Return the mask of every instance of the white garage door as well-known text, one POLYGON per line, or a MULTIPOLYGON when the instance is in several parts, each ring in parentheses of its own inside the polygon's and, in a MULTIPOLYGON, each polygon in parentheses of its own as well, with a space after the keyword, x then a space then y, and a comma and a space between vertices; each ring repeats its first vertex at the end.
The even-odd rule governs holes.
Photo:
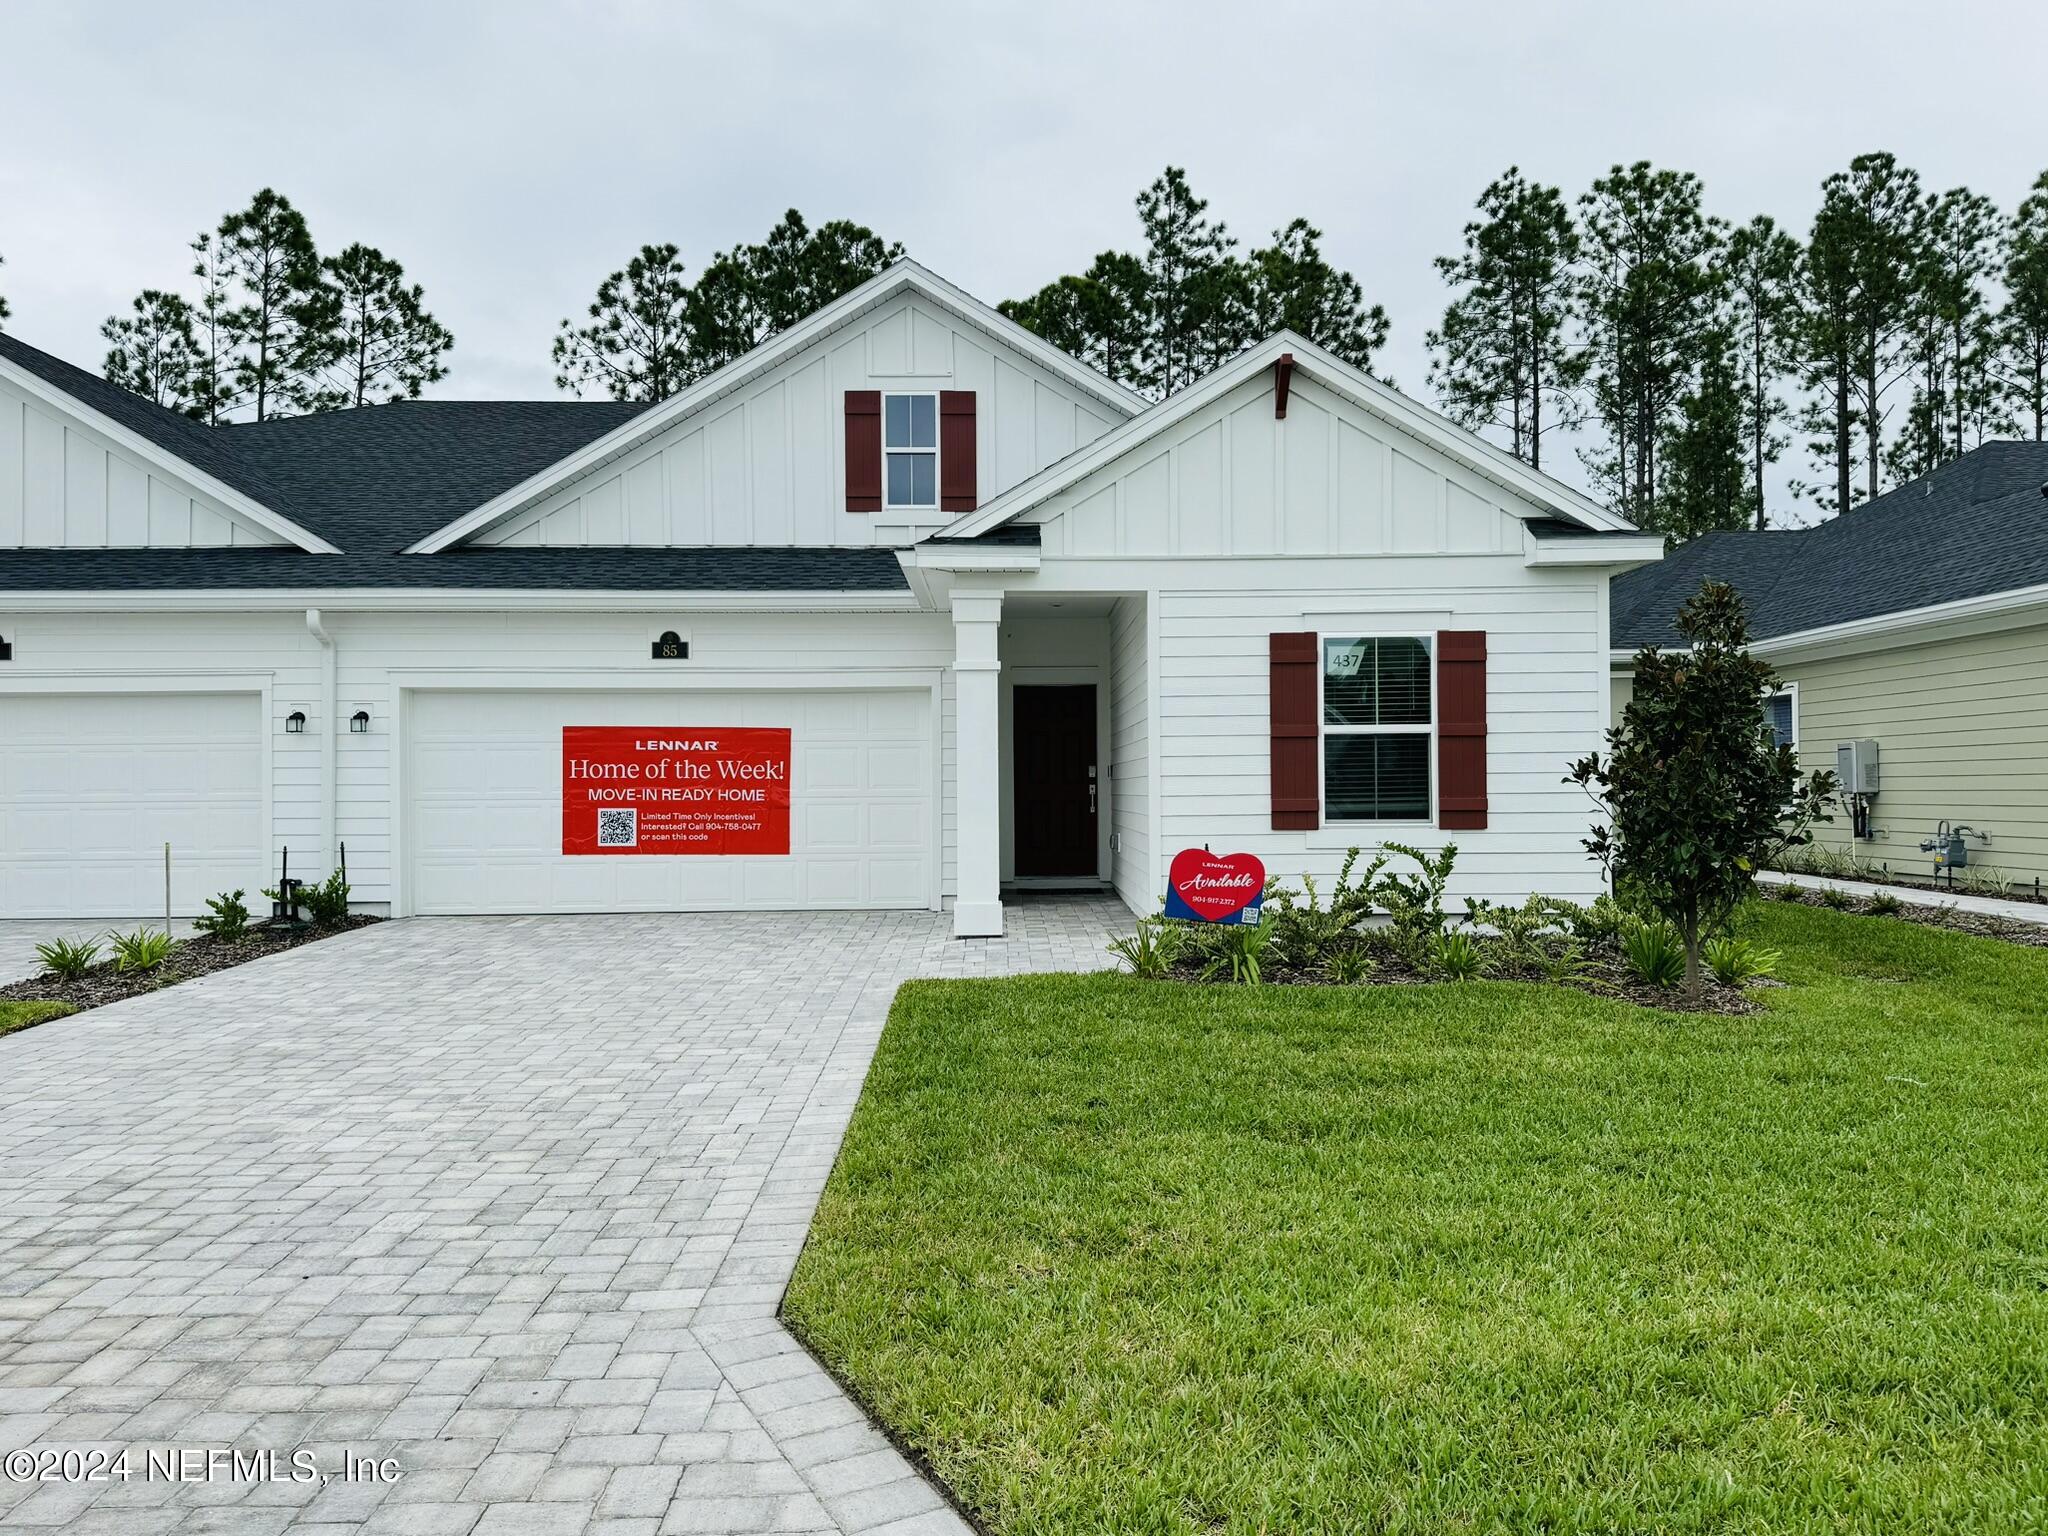
POLYGON ((927 690, 590 693, 488 690, 415 693, 410 704, 405 790, 411 910, 424 914, 910 907, 930 906, 934 884, 934 752, 927 690), (790 852, 786 855, 591 856, 562 854, 562 730, 564 726, 635 726, 677 728, 787 727, 791 732, 790 852))
POLYGON ((252 894, 267 881, 261 774, 261 708, 258 694, 0 694, 0 917, 111 917, 160 913, 163 902, 163 844, 172 844, 172 905, 180 916, 199 912, 206 896, 240 887, 252 894))

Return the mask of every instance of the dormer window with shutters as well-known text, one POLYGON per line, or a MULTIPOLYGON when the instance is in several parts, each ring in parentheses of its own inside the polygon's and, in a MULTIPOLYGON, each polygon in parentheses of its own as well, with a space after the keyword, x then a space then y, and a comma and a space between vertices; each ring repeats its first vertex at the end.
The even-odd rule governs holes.
POLYGON ((978 504, 976 397, 973 391, 893 392, 862 390, 845 394, 845 461, 846 511, 906 514, 912 521, 938 521, 946 515, 974 510, 978 504))
POLYGON ((937 508, 939 444, 938 423, 938 396, 934 393, 884 393, 883 398, 884 510, 933 510, 937 508))

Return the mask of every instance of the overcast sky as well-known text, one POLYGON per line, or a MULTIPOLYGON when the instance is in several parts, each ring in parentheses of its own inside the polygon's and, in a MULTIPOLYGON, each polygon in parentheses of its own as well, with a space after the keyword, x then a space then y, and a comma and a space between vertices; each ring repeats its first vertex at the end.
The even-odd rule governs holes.
POLYGON ((360 238, 402 261, 458 341, 442 396, 551 396, 550 336, 641 243, 674 240, 694 272, 712 251, 760 236, 785 207, 865 222, 989 302, 1024 293, 1106 248, 1137 243, 1132 198, 1167 162, 1186 166, 1196 189, 1247 242, 1302 214, 1394 320, 1384 371, 1426 399, 1424 337, 1445 299, 1430 258, 1454 250, 1476 194, 1510 163, 1575 195, 1613 162, 1645 158, 1703 176, 1711 210, 1736 221, 1764 211, 1803 231, 1823 176, 1863 150, 1891 149, 1938 188, 1966 182, 2009 210, 2048 161, 2048 7, 2032 0, 1991 3, 1675 3, 1227 4, 719 3, 103 4, 0 0, 0 283, 20 338, 97 369, 100 321, 145 285, 184 287, 188 240, 268 184, 301 207, 323 252, 360 238))

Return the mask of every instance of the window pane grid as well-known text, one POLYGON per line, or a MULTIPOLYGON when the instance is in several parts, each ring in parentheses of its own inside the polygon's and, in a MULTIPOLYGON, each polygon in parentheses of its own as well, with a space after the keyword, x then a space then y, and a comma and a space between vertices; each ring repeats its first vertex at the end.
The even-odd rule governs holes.
POLYGON ((937 507, 936 465, 937 451, 937 397, 931 394, 888 394, 884 396, 883 426, 885 457, 885 502, 892 507, 937 507))
POLYGON ((1428 820, 1431 800, 1432 670, 1429 642, 1418 637, 1328 637, 1322 643, 1324 817, 1326 821, 1428 820))

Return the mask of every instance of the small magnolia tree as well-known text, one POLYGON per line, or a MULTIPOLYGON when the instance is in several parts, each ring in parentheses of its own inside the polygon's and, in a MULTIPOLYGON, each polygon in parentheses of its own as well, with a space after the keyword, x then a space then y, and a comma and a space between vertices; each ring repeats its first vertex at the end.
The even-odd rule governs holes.
POLYGON ((1768 664, 1749 655, 1746 619, 1740 597, 1729 585, 1708 581, 1681 608, 1675 625, 1690 649, 1665 652, 1646 647, 1635 659, 1633 697, 1608 737, 1609 755, 1595 753, 1574 764, 1567 780, 1585 787, 1607 814, 1584 844, 1613 874, 1631 881, 1651 908, 1674 924, 1684 942, 1688 993, 1699 992, 1701 947, 1752 890, 1755 870, 1790 847, 1809 842, 1813 823, 1826 820, 1836 781, 1829 771, 1801 777, 1793 749, 1776 744, 1767 719, 1766 698, 1776 678, 1768 664))

